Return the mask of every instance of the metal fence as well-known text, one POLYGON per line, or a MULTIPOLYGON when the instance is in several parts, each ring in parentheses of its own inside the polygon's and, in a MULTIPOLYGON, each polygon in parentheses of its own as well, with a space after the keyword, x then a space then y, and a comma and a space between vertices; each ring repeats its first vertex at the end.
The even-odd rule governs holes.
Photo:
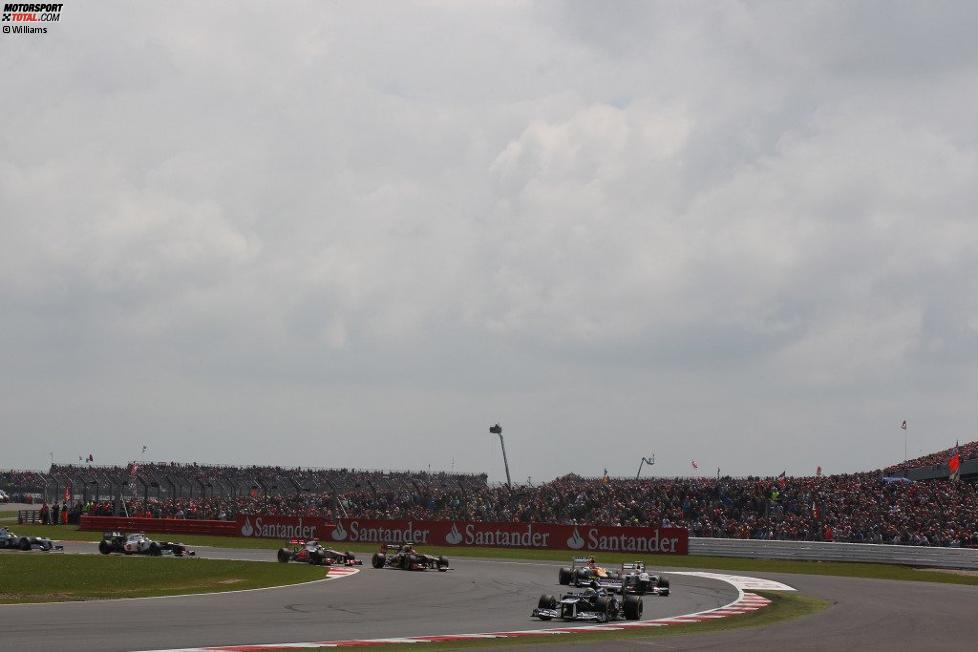
POLYGON ((924 567, 978 570, 978 549, 915 546, 798 541, 777 541, 689 537, 689 554, 696 555, 767 559, 883 563, 924 567))

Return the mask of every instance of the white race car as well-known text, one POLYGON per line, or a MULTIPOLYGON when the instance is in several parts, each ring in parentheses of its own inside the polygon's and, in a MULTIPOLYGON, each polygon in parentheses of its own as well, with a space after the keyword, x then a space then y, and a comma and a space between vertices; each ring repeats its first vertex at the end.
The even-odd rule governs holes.
POLYGON ((159 556, 165 553, 170 553, 176 556, 194 556, 195 552, 189 549, 185 544, 172 542, 158 542, 149 538, 143 533, 133 533, 126 535, 120 532, 111 532, 105 534, 99 544, 99 551, 103 554, 107 555, 114 552, 122 553, 127 555, 138 554, 153 556, 159 556))

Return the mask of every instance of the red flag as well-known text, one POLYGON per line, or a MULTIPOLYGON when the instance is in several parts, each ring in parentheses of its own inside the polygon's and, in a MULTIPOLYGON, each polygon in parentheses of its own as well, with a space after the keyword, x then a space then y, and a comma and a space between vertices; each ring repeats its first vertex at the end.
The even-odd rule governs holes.
POLYGON ((699 467, 696 461, 695 460, 691 460, 691 464, 694 469, 698 469, 699 467))
POLYGON ((903 420, 901 425, 900 428, 904 430, 907 430, 907 421, 905 420, 903 420))
POLYGON ((961 461, 958 441, 952 452, 952 455, 948 462, 949 475, 949 479, 954 480, 959 480, 960 464, 961 461))
POLYGON ((64 499, 65 501, 69 501, 71 497, 70 489, 70 485, 66 485, 64 492, 64 499))

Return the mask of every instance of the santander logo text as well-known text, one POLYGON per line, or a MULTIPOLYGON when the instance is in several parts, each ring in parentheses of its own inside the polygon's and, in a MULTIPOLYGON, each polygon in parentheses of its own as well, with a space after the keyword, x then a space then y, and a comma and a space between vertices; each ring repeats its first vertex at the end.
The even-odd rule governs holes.
POLYGON ((584 547, 585 543, 584 539, 581 537, 577 527, 574 527, 573 535, 567 539, 567 545, 570 549, 574 550, 578 550, 584 547))
POLYGON ((244 536, 272 538, 323 538, 338 542, 395 544, 409 541, 422 544, 519 548, 545 548, 577 551, 688 554, 688 531, 681 528, 658 528, 643 526, 604 526, 585 524, 553 524, 514 522, 426 521, 354 518, 328 523, 321 518, 271 515, 239 515, 235 531, 244 536))
POLYGON ((446 535, 445 539, 446 543, 452 545, 456 545, 462 542, 463 538, 462 534, 459 531, 455 522, 453 522, 450 532, 446 535))

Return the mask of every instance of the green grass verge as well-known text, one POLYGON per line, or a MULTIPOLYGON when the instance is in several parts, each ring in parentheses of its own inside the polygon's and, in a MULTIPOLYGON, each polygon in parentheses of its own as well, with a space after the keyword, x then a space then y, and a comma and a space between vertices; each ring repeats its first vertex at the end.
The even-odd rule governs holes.
MULTIPOLYGON (((442 652, 449 650, 463 650, 479 648, 506 648, 518 646, 547 644, 574 645, 590 645, 602 641, 628 639, 656 639, 680 635, 715 633, 749 627, 763 627, 785 620, 807 616, 820 611, 830 605, 829 601, 791 592, 755 592, 773 601, 769 606, 757 611, 721 619, 687 624, 616 631, 513 638, 424 644, 424 649, 442 652)), ((403 644, 371 646, 371 649, 381 649, 404 648, 403 644)), ((543 626, 562 626, 544 622, 543 626)), ((309 648, 323 651, 331 648, 309 648)))
MULTIPOLYGON (((884 564, 771 560, 704 556, 683 556, 624 553, 603 553, 597 556, 600 563, 610 565, 641 558, 651 567, 667 569, 696 569, 725 571, 779 573, 884 579, 903 581, 922 581, 953 584, 978 585, 978 576, 917 569, 912 567, 884 564)), ((455 558, 508 559, 517 560, 569 562, 574 553, 567 551, 498 548, 475 548, 418 546, 423 552, 455 558)), ((284 545, 284 540, 272 539, 146 533, 152 537, 180 541, 191 545, 233 548, 274 550, 284 545)), ((12 528, 19 534, 38 535, 58 539, 88 541, 99 541, 102 533, 80 531, 72 526, 53 526, 23 525, 12 528)), ((359 553, 370 554, 378 548, 375 544, 359 544, 337 543, 334 547, 359 553)))
POLYGON ((158 596, 228 591, 302 583, 326 577, 324 568, 303 564, 279 564, 225 560, 160 558, 89 555, 70 555, 11 552, 0 554, 0 603, 22 603, 158 596))

